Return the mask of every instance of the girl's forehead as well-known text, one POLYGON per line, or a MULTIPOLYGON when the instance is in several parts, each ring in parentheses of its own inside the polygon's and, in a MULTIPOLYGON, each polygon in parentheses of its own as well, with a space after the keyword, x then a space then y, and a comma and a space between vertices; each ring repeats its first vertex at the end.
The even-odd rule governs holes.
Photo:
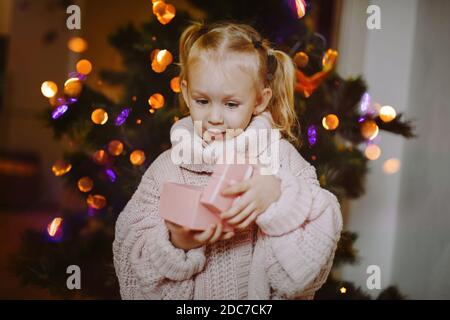
POLYGON ((189 67, 188 81, 190 84, 191 89, 204 90, 208 88, 212 90, 219 87, 226 91, 232 91, 245 92, 254 88, 256 73, 253 66, 247 61, 233 57, 228 57, 224 59, 210 59, 201 57, 203 58, 193 60, 189 67))

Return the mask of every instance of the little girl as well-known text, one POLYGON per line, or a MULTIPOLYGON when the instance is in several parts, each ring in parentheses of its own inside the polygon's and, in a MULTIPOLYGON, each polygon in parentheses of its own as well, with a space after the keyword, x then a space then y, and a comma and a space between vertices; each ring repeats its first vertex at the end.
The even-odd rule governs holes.
MULTIPOLYGON (((201 153, 202 163, 188 162, 174 163, 172 152, 176 145, 172 138, 172 149, 164 152, 149 167, 135 193, 118 218, 113 246, 114 262, 122 299, 313 299, 315 293, 325 282, 330 271, 342 227, 342 220, 339 203, 333 194, 320 187, 313 166, 303 159, 291 142, 295 144, 298 140, 292 130, 297 121, 294 106, 294 65, 290 57, 281 51, 273 49, 251 26, 241 24, 222 22, 209 25, 190 25, 180 37, 180 75, 182 98, 191 115, 176 122, 172 128, 186 130, 203 143, 192 144, 193 154, 201 153), (250 140, 238 138, 249 130, 257 128, 278 129, 282 136, 277 141, 279 162, 274 174, 254 174, 251 178, 222 190, 224 195, 239 196, 230 209, 221 213, 221 218, 234 227, 234 231, 226 232, 220 223, 204 231, 189 230, 164 220, 158 215, 161 185, 168 180, 189 185, 206 186, 212 173, 217 154, 210 155, 204 151, 217 141, 245 144, 250 140)), ((239 150, 249 149, 245 146, 239 150)))

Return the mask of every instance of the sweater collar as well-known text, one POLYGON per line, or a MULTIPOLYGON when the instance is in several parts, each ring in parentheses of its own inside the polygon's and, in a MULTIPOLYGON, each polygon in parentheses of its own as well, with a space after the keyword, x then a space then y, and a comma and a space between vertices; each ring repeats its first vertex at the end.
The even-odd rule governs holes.
MULTIPOLYGON (((176 163, 181 167, 194 172, 199 172, 213 173, 215 163, 220 161, 222 154, 217 150, 226 150, 227 146, 234 148, 234 151, 249 154, 249 143, 259 143, 254 138, 255 136, 250 134, 251 130, 266 129, 263 135, 258 135, 259 138, 263 137, 265 141, 261 144, 263 147, 258 149, 256 153, 252 156, 257 157, 268 148, 270 141, 273 141, 272 132, 268 129, 274 129, 274 124, 270 112, 266 111, 259 115, 253 117, 251 122, 243 132, 234 138, 224 141, 214 141, 208 144, 195 132, 193 120, 190 116, 185 117, 179 120, 172 125, 170 132, 172 146, 171 153, 176 147, 188 152, 193 156, 186 162, 176 163), (175 133, 181 128, 184 133, 180 141, 180 135, 175 133), (200 161, 194 161, 195 158, 200 161), (178 146, 179 142, 182 145, 178 146)), ((277 134, 276 139, 281 139, 277 134)))

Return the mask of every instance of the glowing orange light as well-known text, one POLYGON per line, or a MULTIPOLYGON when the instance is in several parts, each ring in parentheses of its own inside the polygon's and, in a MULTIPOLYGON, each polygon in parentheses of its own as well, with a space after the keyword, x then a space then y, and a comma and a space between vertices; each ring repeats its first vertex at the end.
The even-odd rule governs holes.
POLYGON ((119 156, 123 151, 124 148, 123 143, 118 140, 114 140, 110 142, 108 146, 108 151, 111 155, 115 156, 119 156))
POLYGON ((55 218, 54 218, 51 223, 48 224, 47 229, 48 234, 52 237, 56 237, 55 236, 60 229, 63 221, 63 219, 59 217, 55 218))
POLYGON ((78 97, 80 94, 82 90, 82 82, 77 78, 71 78, 67 80, 64 85, 64 94, 70 97, 78 97))
POLYGON ((52 167, 52 172, 53 172, 55 176, 61 176, 67 173, 71 170, 72 166, 71 164, 66 162, 63 160, 59 160, 55 162, 55 163, 52 167))
POLYGON ((381 154, 381 150, 378 146, 374 144, 370 144, 365 150, 365 154, 368 159, 371 160, 375 160, 379 158, 381 154))
POLYGON ((141 165, 145 162, 146 156, 145 158, 145 153, 141 150, 134 150, 130 155, 130 161, 133 165, 137 166, 141 165))
POLYGON ((361 132, 364 138, 367 139, 372 140, 378 135, 379 129, 375 121, 371 120, 367 120, 363 122, 361 126, 361 132))
POLYGON ((379 116, 383 122, 389 122, 395 119, 396 117, 396 113, 395 109, 391 106, 384 106, 380 109, 379 116))
POLYGON ((163 107, 165 102, 164 96, 158 93, 154 93, 149 99, 148 102, 151 107, 155 109, 158 109, 163 107))
POLYGON ((90 208, 94 209, 99 210, 105 207, 107 202, 105 197, 101 195, 89 195, 87 198, 87 203, 90 208))
POLYGON ((296 7, 297 11, 298 18, 302 18, 305 15, 306 11, 306 4, 304 0, 295 0, 296 7))
POLYGON ((308 55, 304 52, 300 51, 302 52, 297 52, 295 56, 294 57, 294 61, 298 68, 303 68, 308 64, 309 60, 309 59, 308 55))
POLYGON ((76 53, 80 53, 86 50, 88 46, 87 41, 80 37, 72 37, 68 42, 68 48, 72 51, 76 53))
POLYGON ((95 110, 94 110, 91 115, 91 119, 93 122, 94 123, 98 125, 104 125, 108 120, 108 115, 106 111, 103 109, 99 108, 95 110))
POLYGON ((91 178, 87 177, 84 177, 79 179, 77 185, 78 185, 78 189, 82 192, 88 192, 92 190, 93 186, 93 182, 91 178))
POLYGON ((41 91, 44 96, 48 98, 52 98, 57 94, 58 90, 56 83, 55 83, 51 81, 46 81, 42 83, 41 87, 41 91))
POLYGON ((76 66, 77 72, 86 75, 90 74, 92 70, 92 65, 90 61, 85 59, 83 59, 78 62, 76 66))
POLYGON ((173 60, 173 57, 169 50, 164 49, 159 51, 156 56, 156 59, 159 65, 167 66, 171 64, 173 60))
POLYGON ((181 91, 180 88, 180 77, 173 77, 170 82, 170 86, 173 92, 178 93, 181 91))
POLYGON ((323 116, 322 123, 323 126, 326 130, 330 130, 331 131, 336 129, 339 125, 339 118, 334 114, 330 114, 324 117, 323 116))

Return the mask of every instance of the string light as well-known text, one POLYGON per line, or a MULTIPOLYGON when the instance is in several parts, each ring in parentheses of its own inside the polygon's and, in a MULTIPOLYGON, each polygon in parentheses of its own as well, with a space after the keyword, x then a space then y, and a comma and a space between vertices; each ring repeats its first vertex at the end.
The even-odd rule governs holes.
POLYGON ((389 105, 381 107, 379 114, 380 119, 384 122, 389 122, 395 119, 396 117, 396 113, 395 109, 391 106, 387 106, 389 105))
POLYGON ((46 81, 42 83, 41 87, 41 91, 44 96, 48 98, 53 98, 57 93, 58 92, 58 88, 56 84, 52 81, 46 81))
POLYGON ((66 113, 68 109, 68 106, 66 105, 61 105, 57 107, 52 111, 52 119, 56 120, 66 113))
POLYGON ((298 18, 303 18, 306 12, 306 5, 305 0, 295 0, 295 2, 297 13, 298 18))
POLYGON ((87 75, 91 73, 92 69, 92 65, 90 61, 86 59, 83 59, 78 62, 76 66, 77 72, 81 73, 79 74, 87 75))
POLYGON ((156 56, 156 61, 157 59, 158 64, 162 65, 167 66, 171 64, 173 60, 173 57, 171 53, 167 49, 163 49, 158 52, 156 56))
POLYGON ((108 116, 107 112, 103 109, 101 108, 97 108, 99 109, 94 110, 91 115, 91 119, 93 122, 94 123, 98 125, 104 125, 108 120, 108 116))
POLYGON ((108 152, 112 155, 114 156, 118 156, 123 152, 124 146, 122 142, 118 140, 112 140, 108 145, 108 152))
POLYGON ((383 171, 387 174, 393 174, 397 172, 400 168, 400 160, 399 160, 395 158, 391 158, 391 159, 386 160, 383 165, 383 171))
POLYGON ((297 52, 294 57, 294 61, 297 67, 300 68, 304 68, 309 62, 309 57, 305 52, 301 51, 299 52, 297 52))
POLYGON ((177 93, 181 92, 180 85, 180 78, 178 77, 173 77, 170 82, 170 86, 173 92, 177 93))
POLYGON ((63 219, 61 217, 57 217, 53 219, 52 222, 47 225, 47 232, 50 237, 55 238, 53 237, 58 237, 59 234, 60 236, 63 219))
POLYGON ((133 165, 138 166, 142 165, 145 161, 146 157, 145 158, 145 153, 141 150, 134 150, 130 155, 130 161, 133 165))
POLYGON ((69 172, 72 168, 72 165, 63 160, 57 160, 52 167, 52 172, 53 172, 55 176, 62 176, 69 172))
POLYGON ((131 109, 129 108, 122 110, 118 116, 117 117, 115 123, 116 126, 120 126, 124 124, 128 117, 131 111, 131 109))
POLYGON ((307 130, 308 140, 308 141, 310 145, 311 146, 315 145, 317 141, 317 131, 315 126, 314 125, 310 125, 307 130))
POLYGON ((68 42, 68 48, 72 51, 76 53, 80 53, 85 51, 86 50, 87 50, 88 45, 86 41, 83 38, 79 37, 72 37, 68 42))
POLYGON ((370 144, 366 147, 365 152, 365 156, 370 160, 375 160, 379 158, 381 154, 381 150, 378 145, 373 144, 370 144))
POLYGON ((101 165, 103 165, 107 163, 108 157, 105 151, 103 150, 97 150, 93 155, 93 160, 96 164, 101 165))
POLYGON ((78 97, 80 94, 82 90, 82 84, 79 78, 71 78, 67 80, 64 85, 64 94, 70 97, 78 97))
POLYGON ((154 1, 153 4, 153 12, 157 18, 160 23, 164 25, 168 24, 175 16, 176 12, 176 10, 174 6, 170 4, 167 4, 163 1, 154 1))
POLYGON ((163 107, 165 102, 164 96, 163 95, 159 93, 155 93, 149 98, 148 102, 151 107, 155 109, 158 109, 163 107))
POLYGON ((87 198, 87 203, 89 207, 96 210, 100 210, 104 208, 105 207, 107 202, 105 197, 101 195, 89 195, 87 198))
POLYGON ((92 190, 93 186, 93 181, 91 178, 87 177, 84 177, 79 179, 77 184, 78 188, 81 192, 89 192, 92 190))
POLYGON ((322 119, 322 123, 323 127, 327 130, 335 130, 339 125, 339 118, 334 114, 329 114, 322 119))
POLYGON ((369 120, 364 121, 361 126, 361 131, 362 135, 365 139, 372 140, 378 135, 379 130, 378 126, 375 122, 375 121, 369 119, 369 120))

